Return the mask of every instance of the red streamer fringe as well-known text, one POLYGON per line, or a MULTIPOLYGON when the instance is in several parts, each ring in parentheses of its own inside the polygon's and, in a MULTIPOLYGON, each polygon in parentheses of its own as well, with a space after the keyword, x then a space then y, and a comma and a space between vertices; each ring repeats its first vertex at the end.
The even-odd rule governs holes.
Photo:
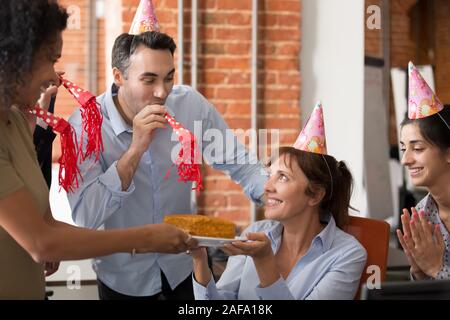
POLYGON ((80 157, 83 162, 87 158, 93 154, 95 154, 95 161, 99 161, 100 154, 104 149, 102 137, 102 125, 103 117, 101 113, 98 105, 96 101, 95 96, 87 101, 84 105, 82 105, 80 110, 82 119, 83 127, 79 149, 80 151, 80 157), (85 131, 87 135, 87 142, 86 149, 84 153, 82 152, 83 148, 83 137, 85 131))

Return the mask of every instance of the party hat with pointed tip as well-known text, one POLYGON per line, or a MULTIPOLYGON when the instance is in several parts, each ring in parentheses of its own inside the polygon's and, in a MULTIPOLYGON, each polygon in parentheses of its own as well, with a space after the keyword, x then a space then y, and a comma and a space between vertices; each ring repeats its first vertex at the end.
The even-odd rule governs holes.
POLYGON ((418 119, 424 118, 435 114, 442 110, 444 106, 429 86, 412 62, 409 62, 408 69, 409 81, 408 114, 408 118, 413 120, 418 119))
POLYGON ((154 8, 153 4, 151 0, 141 0, 135 15, 131 26, 129 32, 129 34, 137 35, 149 31, 155 31, 159 32, 159 25, 156 17, 154 8))
POLYGON ((325 129, 324 125, 322 105, 319 100, 314 108, 308 121, 304 128, 302 130, 293 146, 295 148, 302 151, 311 152, 319 154, 327 155, 326 139, 325 134, 325 129))

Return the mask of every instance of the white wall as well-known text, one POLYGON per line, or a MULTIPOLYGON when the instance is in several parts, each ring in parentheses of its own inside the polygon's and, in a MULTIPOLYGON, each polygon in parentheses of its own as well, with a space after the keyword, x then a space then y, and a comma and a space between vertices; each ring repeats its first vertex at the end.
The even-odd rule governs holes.
MULTIPOLYGON (((58 271, 54 274, 46 278, 48 287, 53 286, 55 282, 63 282, 79 280, 82 281, 91 280, 96 280, 96 275, 92 268, 90 259, 85 259, 87 260, 65 261, 61 262, 58 271)), ((66 192, 58 185, 58 180, 59 164, 53 164, 52 169, 52 184, 50 190, 50 204, 53 216, 57 220, 70 224, 75 225, 71 216, 71 209, 67 199, 66 192)), ((70 291, 76 295, 82 295, 89 291, 75 289, 70 291)), ((58 298, 60 291, 55 292, 55 296, 58 298)), ((88 299, 93 294, 89 293, 90 294, 83 298, 88 299)), ((58 290, 69 290, 63 286, 58 290)), ((94 292, 95 297, 95 291, 91 290, 88 292, 94 292)))
POLYGON ((307 120, 316 100, 321 100, 323 105, 328 148, 328 153, 334 156, 339 160, 345 160, 351 169, 355 182, 355 190, 353 194, 352 205, 360 210, 362 215, 366 215, 366 197, 363 187, 363 121, 364 89, 364 0, 347 0, 343 1, 329 0, 303 0, 302 21, 302 45, 301 60, 302 88, 301 107, 303 124, 307 120))
MULTIPOLYGON (((113 83, 112 71, 111 66, 111 51, 115 40, 119 35, 123 33, 122 28, 122 0, 107 0, 107 3, 104 3, 103 9, 103 13, 105 18, 105 31, 106 29, 105 38, 105 60, 106 66, 105 70, 106 74, 106 86, 107 86, 113 83)), ((140 3, 137 1, 136 6, 140 3)))

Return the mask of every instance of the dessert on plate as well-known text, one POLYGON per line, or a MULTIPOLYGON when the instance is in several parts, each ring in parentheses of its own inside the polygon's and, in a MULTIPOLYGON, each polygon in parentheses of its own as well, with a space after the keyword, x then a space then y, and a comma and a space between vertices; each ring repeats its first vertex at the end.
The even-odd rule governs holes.
POLYGON ((236 235, 236 226, 233 222, 219 218, 210 216, 187 214, 172 214, 174 215, 169 215, 164 218, 164 222, 170 224, 174 225, 193 236, 209 237, 234 239, 236 235))

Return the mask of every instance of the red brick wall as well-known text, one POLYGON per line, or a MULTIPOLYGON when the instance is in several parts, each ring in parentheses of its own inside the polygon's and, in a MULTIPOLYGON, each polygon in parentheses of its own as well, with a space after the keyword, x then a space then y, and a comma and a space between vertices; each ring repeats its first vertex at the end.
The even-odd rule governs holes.
POLYGON ((390 1, 390 60, 392 68, 399 67, 406 68, 409 60, 415 60, 416 49, 416 45, 413 38, 412 32, 411 15, 410 11, 412 7, 418 0, 403 0, 401 1, 390 1))
POLYGON ((435 14, 435 38, 434 40, 435 48, 434 52, 435 56, 435 69, 436 91, 440 99, 443 103, 450 104, 450 18, 449 20, 450 12, 450 2, 447 0, 435 0, 435 6, 434 10, 435 14))
POLYGON ((109 65, 106 65, 105 56, 105 23, 104 18, 98 18, 97 21, 97 94, 104 92, 106 89, 106 71, 111 69, 109 65))
MULTIPOLYGON (((409 61, 416 61, 416 46, 413 35, 411 19, 411 9, 417 0, 403 0, 401 1, 390 1, 390 67, 393 68, 399 67, 406 68, 409 61)), ((397 145, 397 128, 394 105, 392 92, 390 92, 390 108, 389 139, 391 145, 397 145)))

